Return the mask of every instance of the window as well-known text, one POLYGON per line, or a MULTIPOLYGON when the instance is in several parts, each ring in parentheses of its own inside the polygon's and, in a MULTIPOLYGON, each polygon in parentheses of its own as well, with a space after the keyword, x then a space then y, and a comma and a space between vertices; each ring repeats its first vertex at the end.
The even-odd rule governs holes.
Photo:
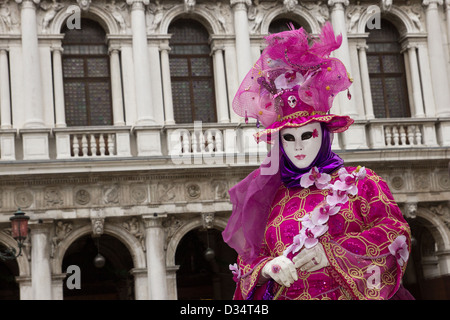
POLYGON ((170 43, 171 51, 169 56, 174 110, 175 123, 191 123, 195 121, 210 122, 217 122, 214 86, 214 80, 212 60, 210 53, 210 47, 208 42, 209 34, 205 28, 198 22, 191 20, 180 19, 173 23, 169 28, 169 32, 172 36, 170 43))
MULTIPOLYGON (((284 18, 279 18, 281 19, 276 19, 270 23, 269 28, 269 34, 273 34, 289 30, 289 26, 292 24, 294 25, 295 29, 298 29, 302 26, 300 25, 294 21, 284 18)), ((306 32, 307 31, 309 29, 305 28, 306 32)))
POLYGON ((399 34, 396 28, 389 21, 381 20, 381 29, 365 30, 370 33, 367 42, 367 58, 370 82, 374 113, 376 118, 387 118, 410 117, 410 113, 405 72, 404 59, 399 42, 399 34))
POLYGON ((86 19, 82 19, 81 24, 81 29, 68 29, 66 26, 62 31, 65 35, 62 42, 64 51, 62 56, 65 108, 66 122, 68 126, 85 126, 112 125, 112 107, 109 60, 108 49, 105 43, 106 35, 103 29, 98 23, 86 19))

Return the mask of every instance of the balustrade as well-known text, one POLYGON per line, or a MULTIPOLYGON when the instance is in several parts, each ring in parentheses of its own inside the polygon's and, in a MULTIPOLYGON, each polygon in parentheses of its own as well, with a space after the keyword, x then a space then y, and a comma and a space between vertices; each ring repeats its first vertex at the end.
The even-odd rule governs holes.
POLYGON ((100 127, 80 128, 55 128, 54 132, 56 139, 56 143, 57 159, 84 158, 98 158, 120 156, 131 156, 130 143, 130 127, 100 127))
POLYGON ((397 147, 398 146, 406 147, 411 146, 422 146, 422 135, 423 125, 416 125, 388 125, 384 127, 385 137, 385 145, 388 147, 393 146, 397 147))
MULTIPOLYGON (((159 156, 168 157, 205 155, 207 157, 223 156, 228 157, 248 155, 257 155, 260 161, 267 153, 267 145, 263 143, 257 144, 252 135, 260 130, 249 124, 207 124, 195 123, 184 125, 168 125, 152 130, 158 133, 139 139, 136 129, 126 126, 54 128, 48 134, 55 139, 49 139, 50 150, 56 150, 56 159, 81 159, 85 158, 96 159, 116 157, 148 157, 159 156), (142 143, 146 146, 153 146, 156 151, 151 154, 139 153, 142 143)), ((450 119, 406 119, 372 119, 364 123, 359 121, 366 126, 367 141, 360 141, 365 147, 357 150, 369 150, 397 148, 411 148, 418 149, 442 147, 450 147, 450 141, 448 135, 450 124, 450 119)), ((15 145, 21 145, 20 141, 30 137, 24 136, 21 130, 11 129, 2 129, 0 133, 0 160, 7 161, 22 160, 32 160, 16 154, 15 145)), ((332 149, 338 152, 342 150, 351 151, 351 147, 346 149, 339 143, 334 143, 332 149)), ((358 144, 357 137, 353 137, 354 146, 358 144)), ((334 140, 339 141, 342 137, 338 134, 334 140)), ((46 159, 51 160, 55 158, 50 154, 46 159)))
POLYGON ((431 147, 448 146, 446 141, 442 136, 446 130, 439 129, 448 126, 448 122, 430 118, 424 119, 413 119, 406 118, 402 119, 374 119, 369 121, 367 125, 369 136, 369 148, 373 149, 386 148, 426 148, 431 147))
POLYGON ((72 157, 96 157, 113 156, 117 155, 116 151, 115 138, 115 133, 100 133, 96 134, 86 133, 81 134, 74 134, 70 135, 70 141, 71 153, 72 157))

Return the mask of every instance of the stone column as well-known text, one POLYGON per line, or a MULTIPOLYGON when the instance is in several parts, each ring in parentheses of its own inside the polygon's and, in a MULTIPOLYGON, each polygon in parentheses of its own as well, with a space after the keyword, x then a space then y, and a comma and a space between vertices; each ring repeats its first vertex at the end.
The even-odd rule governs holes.
POLYGON ((447 43, 447 45, 450 50, 450 0, 445 0, 445 4, 444 5, 445 7, 446 23, 447 43))
POLYGON ((165 119, 165 124, 175 124, 173 106, 173 102, 171 82, 170 67, 169 57, 169 53, 171 49, 167 42, 163 42, 160 47, 161 61, 161 70, 163 86, 164 105, 165 119))
POLYGON ((111 80, 112 96, 113 122, 114 126, 125 126, 124 115, 123 103, 122 86, 120 64, 119 48, 115 46, 111 46, 109 51, 110 55, 110 64, 111 80))
POLYGON ((237 67, 236 64, 237 59, 236 50, 234 43, 230 43, 230 41, 226 41, 224 48, 224 57, 226 72, 226 78, 228 90, 228 101, 229 105, 228 108, 230 116, 230 120, 235 123, 244 122, 244 118, 239 117, 234 111, 232 107, 232 103, 235 95, 239 87, 237 67))
POLYGON ((148 300, 148 282, 147 269, 143 268, 133 268, 130 272, 134 277, 134 282, 135 300, 148 300))
POLYGON ((417 60, 416 46, 412 44, 408 44, 405 49, 408 51, 408 61, 410 70, 411 84, 413 96, 414 104, 414 112, 413 117, 425 117, 423 104, 419 70, 417 60))
POLYGON ((230 121, 228 111, 228 104, 226 86, 226 79, 224 63, 224 48, 216 45, 212 45, 212 51, 214 67, 214 72, 215 92, 216 96, 217 118, 218 123, 229 123, 230 121))
POLYGON ((135 81, 135 85, 137 105, 137 125, 151 125, 155 124, 153 107, 152 102, 150 68, 148 55, 148 51, 145 16, 145 5, 149 5, 149 0, 127 0, 127 4, 131 6, 131 17, 132 39, 135 81))
POLYGON ((433 85, 436 108, 436 116, 441 117, 450 117, 450 98, 449 81, 447 73, 447 60, 443 46, 442 39, 442 31, 440 26, 441 18, 438 9, 438 5, 443 5, 443 0, 423 0, 423 5, 426 6, 426 20, 428 40, 429 56, 430 60, 431 78, 433 85))
POLYGON ((444 250, 436 252, 436 256, 438 257, 438 261, 439 271, 442 276, 445 275, 449 275, 450 273, 450 250, 444 250))
POLYGON ((40 0, 15 0, 20 5, 21 15, 21 22, 22 60, 23 76, 22 80, 23 88, 23 108, 24 120, 23 127, 19 131, 22 137, 23 155, 23 160, 44 160, 49 159, 49 144, 48 140, 50 129, 45 127, 44 119, 42 82, 37 33, 36 7, 40 2, 40 0))
POLYGON ((155 214, 151 216, 143 216, 145 225, 146 237, 147 270, 148 280, 148 297, 152 300, 167 300, 168 296, 167 286, 166 263, 164 246, 165 236, 164 230, 162 226, 162 220, 165 216, 155 214))
POLYGON ((62 54, 63 48, 60 46, 52 46, 53 71, 54 90, 55 108, 55 117, 56 127, 66 127, 65 111, 64 90, 63 79, 62 58, 62 54))
POLYGON ((12 128, 11 121, 11 110, 10 95, 9 74, 8 53, 6 49, 0 49, 0 106, 1 128, 4 129, 8 129, 12 128))
POLYGON ((422 87, 420 82, 420 78, 419 67, 417 61, 417 45, 409 43, 404 43, 402 50, 402 54, 405 50, 407 52, 405 64, 408 64, 411 82, 410 84, 411 86, 412 96, 414 104, 414 109, 411 115, 412 117, 421 118, 425 117, 422 96, 422 87))
POLYGON ((62 273, 60 274, 56 274, 52 275, 52 300, 63 300, 64 298, 63 294, 65 281, 67 275, 66 273, 62 273))
POLYGON ((50 260, 50 241, 49 237, 50 229, 53 223, 49 222, 42 223, 30 223, 31 247, 31 266, 32 284, 33 300, 52 300, 52 282, 50 260))
POLYGON ((23 92, 26 93, 23 97, 25 119, 24 128, 40 128, 44 127, 43 112, 43 103, 41 79, 41 74, 39 54, 37 32, 36 7, 40 2, 40 0, 15 0, 21 6, 21 22, 22 58, 24 74, 23 77, 23 92))
POLYGON ((251 0, 231 0, 230 4, 233 9, 234 15, 234 27, 235 33, 236 49, 238 57, 236 63, 237 61, 238 75, 239 81, 240 83, 253 66, 251 54, 251 50, 248 24, 247 7, 251 5, 251 0))
POLYGON ((369 73, 366 53, 367 45, 359 45, 357 48, 358 50, 360 73, 362 87, 366 119, 375 119, 373 108, 373 104, 371 95, 371 91, 369 73))
POLYGON ((31 277, 29 276, 17 276, 15 279, 19 286, 20 294, 20 300, 33 300, 33 292, 31 282, 31 277))
MULTIPOLYGON (((351 65, 350 60, 350 54, 348 42, 347 33, 345 10, 345 6, 348 6, 350 0, 329 0, 328 4, 331 8, 331 22, 336 35, 342 34, 342 43, 339 49, 334 52, 334 56, 343 62, 349 74, 352 75, 351 65)), ((337 96, 339 100, 339 105, 342 113, 351 117, 355 119, 359 118, 355 104, 353 99, 348 100, 346 94, 341 93, 337 96)), ((351 86, 350 89, 351 92, 351 86)))
MULTIPOLYGON (((339 49, 334 52, 334 57, 339 58, 345 66, 351 77, 352 74, 350 58, 351 57, 348 42, 345 10, 345 6, 348 6, 350 0, 328 0, 328 4, 331 8, 331 14, 330 16, 334 31, 336 35, 342 34, 342 43, 339 49)), ((339 135, 339 139, 342 143, 343 147, 348 150, 355 149, 366 149, 367 147, 365 124, 356 121, 348 130, 339 135)), ((343 115, 347 115, 356 120, 360 119, 355 103, 355 99, 348 99, 346 92, 342 92, 337 95, 334 103, 339 105, 339 113, 343 115)), ((332 108, 330 113, 334 113, 333 108, 332 108)), ((352 92, 352 87, 350 87, 350 92, 352 92)))

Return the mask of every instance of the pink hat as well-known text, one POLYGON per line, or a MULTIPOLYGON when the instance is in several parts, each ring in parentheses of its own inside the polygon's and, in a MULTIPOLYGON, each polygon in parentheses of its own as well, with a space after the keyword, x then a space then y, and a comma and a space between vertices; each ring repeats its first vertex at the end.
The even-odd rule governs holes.
MULTIPOLYGON (((277 132, 286 127, 299 127, 314 121, 325 122, 330 132, 344 132, 354 121, 348 116, 340 116, 329 113, 335 96, 340 92, 348 89, 352 82, 342 62, 338 59, 329 57, 330 53, 340 47, 342 40, 342 35, 335 37, 331 24, 327 21, 322 30, 319 39, 314 39, 302 28, 295 30, 291 25, 291 30, 266 36, 267 46, 256 63, 243 80, 233 101, 233 109, 240 116, 245 117, 246 123, 249 117, 257 119, 257 128, 261 123, 266 129, 255 134, 256 140, 270 142, 271 133, 277 132), (307 42, 312 39, 312 45, 307 42)), ((348 91, 349 100, 352 97, 348 91)))

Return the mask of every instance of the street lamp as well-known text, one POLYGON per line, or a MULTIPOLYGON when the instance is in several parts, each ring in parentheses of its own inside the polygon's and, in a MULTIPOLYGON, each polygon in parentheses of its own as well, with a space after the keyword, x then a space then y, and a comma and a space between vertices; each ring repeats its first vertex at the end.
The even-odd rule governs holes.
POLYGON ((10 219, 11 223, 11 236, 17 241, 19 252, 17 255, 15 248, 7 248, 4 252, 0 252, 0 260, 13 260, 20 256, 21 256, 23 244, 28 235, 28 221, 30 218, 19 208, 10 219))

